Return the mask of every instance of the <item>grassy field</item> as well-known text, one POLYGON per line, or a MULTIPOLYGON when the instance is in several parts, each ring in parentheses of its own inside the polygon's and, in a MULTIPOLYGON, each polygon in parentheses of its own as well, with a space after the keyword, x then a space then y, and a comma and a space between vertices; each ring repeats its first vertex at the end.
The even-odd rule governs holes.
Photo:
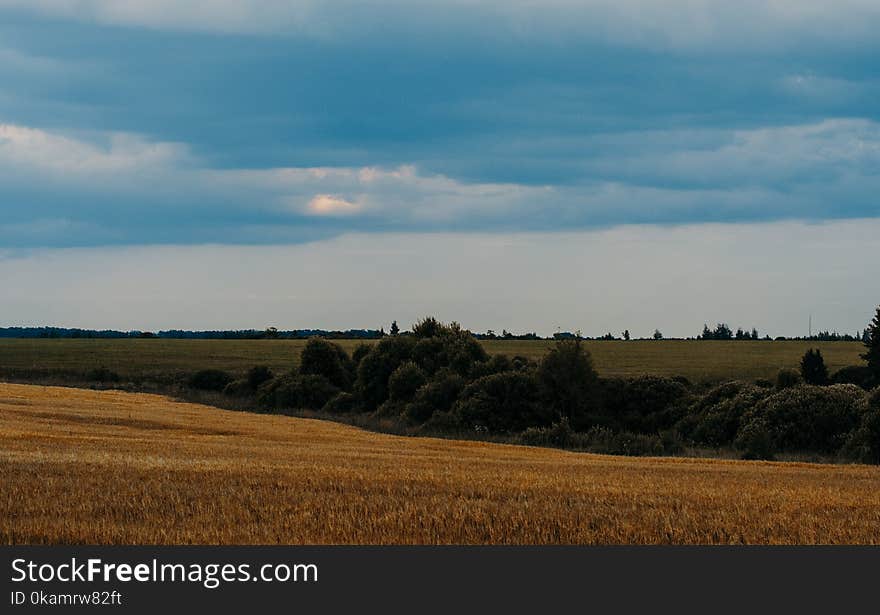
MULTIPOLYGON (((0 343, 0 375, 20 373, 33 369, 81 371, 103 366, 117 372, 125 378, 141 378, 159 374, 188 373, 199 369, 216 368, 240 373, 257 364, 267 364, 277 371, 284 371, 296 365, 305 340, 187 340, 133 339, 109 340, 79 339, 2 339, 0 343)), ((599 372, 607 376, 630 376, 644 374, 684 376, 693 381, 739 379, 773 378, 782 367, 796 368, 804 352, 811 347, 820 347, 831 372, 846 365, 860 364, 863 347, 860 343, 779 341, 769 342, 735 341, 731 342, 670 341, 586 342, 599 372)), ((483 343, 489 352, 540 358, 554 342, 546 341, 488 341, 483 343)), ((360 342, 344 340, 339 342, 350 351, 360 342)))
POLYGON ((880 543, 880 467, 686 459, 631 459, 486 443, 407 438, 371 433, 329 422, 225 411, 145 394, 0 384, 0 543, 42 543, 290 543, 880 543))

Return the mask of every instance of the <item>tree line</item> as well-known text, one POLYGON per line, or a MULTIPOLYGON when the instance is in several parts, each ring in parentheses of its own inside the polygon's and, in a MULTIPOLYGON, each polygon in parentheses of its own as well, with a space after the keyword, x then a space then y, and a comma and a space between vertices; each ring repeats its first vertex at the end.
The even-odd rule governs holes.
POLYGON ((379 425, 414 434, 447 434, 462 437, 502 437, 525 444, 560 446, 599 452, 638 455, 679 454, 693 448, 724 448, 739 451, 743 457, 769 459, 782 455, 812 455, 836 459, 880 463, 880 307, 865 337, 864 365, 849 366, 830 375, 819 350, 811 349, 803 356, 799 370, 781 370, 774 381, 730 381, 706 388, 683 379, 649 376, 630 378, 600 378, 581 337, 561 338, 539 362, 520 356, 488 355, 478 339, 455 323, 446 324, 429 317, 417 322, 409 332, 385 336, 376 343, 360 345, 349 355, 342 347, 324 338, 308 340, 298 366, 280 375, 258 365, 239 381, 216 369, 195 373, 188 384, 194 388, 221 391, 228 397, 251 400, 263 412, 294 413, 309 410, 324 416, 368 417, 379 425))

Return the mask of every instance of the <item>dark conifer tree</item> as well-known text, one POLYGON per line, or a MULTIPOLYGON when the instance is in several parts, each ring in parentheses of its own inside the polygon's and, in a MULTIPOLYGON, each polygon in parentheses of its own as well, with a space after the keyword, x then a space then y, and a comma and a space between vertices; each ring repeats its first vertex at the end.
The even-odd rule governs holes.
POLYGON ((873 372, 875 383, 880 383, 880 306, 878 306, 877 311, 873 320, 866 331, 863 342, 868 351, 861 357, 866 360, 869 368, 873 372))
POLYGON ((829 383, 828 371, 820 350, 816 349, 809 349, 802 359, 801 364, 801 374, 804 380, 807 384, 818 385, 824 385, 829 383))

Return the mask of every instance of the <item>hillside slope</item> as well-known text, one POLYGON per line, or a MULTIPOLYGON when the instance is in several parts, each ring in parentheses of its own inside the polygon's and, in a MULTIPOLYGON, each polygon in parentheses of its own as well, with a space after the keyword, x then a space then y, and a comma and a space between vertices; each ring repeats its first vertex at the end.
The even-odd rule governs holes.
POLYGON ((0 543, 743 543, 880 543, 880 468, 684 459, 637 459, 599 456, 486 443, 407 438, 371 433, 329 422, 224 411, 145 394, 0 384, 0 543))

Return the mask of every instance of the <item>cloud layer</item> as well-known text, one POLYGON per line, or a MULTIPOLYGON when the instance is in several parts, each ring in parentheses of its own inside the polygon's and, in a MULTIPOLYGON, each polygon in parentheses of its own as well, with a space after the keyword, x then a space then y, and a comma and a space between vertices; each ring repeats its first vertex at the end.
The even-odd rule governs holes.
POLYGON ((168 243, 263 243, 312 241, 350 232, 555 231, 633 224, 872 218, 880 216, 880 74, 878 70, 880 7, 872 0, 744 2, 733 4, 716 0, 471 1, 467 0, 291 2, 272 0, 181 2, 122 0, 0 0, 0 247, 168 243))
POLYGON ((95 243, 186 243, 195 237, 196 242, 257 243, 306 240, 354 230, 447 231, 582 229, 630 223, 685 223, 692 220, 713 221, 766 220, 796 218, 816 220, 880 215, 876 195, 880 190, 880 124, 864 120, 827 120, 818 124, 694 134, 690 131, 627 133, 579 141, 566 147, 607 152, 602 156, 567 157, 566 164, 579 166, 581 179, 556 185, 463 181, 408 165, 394 168, 312 167, 257 169, 213 169, 181 144, 146 141, 128 134, 108 134, 89 141, 18 125, 0 124, 0 178, 10 201, 20 198, 28 207, 11 208, 0 229, 6 246, 89 245, 95 243))

